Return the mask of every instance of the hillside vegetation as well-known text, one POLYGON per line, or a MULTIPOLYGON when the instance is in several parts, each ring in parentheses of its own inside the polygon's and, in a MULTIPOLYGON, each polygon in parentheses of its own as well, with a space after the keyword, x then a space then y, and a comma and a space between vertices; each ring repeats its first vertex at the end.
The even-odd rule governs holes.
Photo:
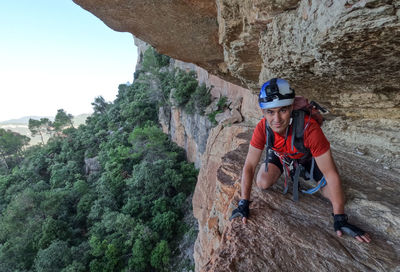
POLYGON ((196 234, 196 227, 190 223, 191 199, 198 173, 193 164, 186 161, 184 150, 169 140, 168 136, 162 133, 158 124, 158 111, 160 105, 166 106, 171 105, 170 99, 171 89, 176 91, 175 98, 183 108, 190 102, 192 112, 201 112, 210 101, 208 88, 198 85, 194 74, 170 68, 168 57, 162 56, 150 48, 143 57, 142 69, 136 72, 134 83, 129 86, 120 84, 117 99, 112 103, 108 103, 100 96, 92 103, 94 112, 79 128, 70 127, 51 137, 46 144, 30 147, 24 153, 19 149, 18 159, 6 168, 1 165, 0 187, 0 271, 188 271, 194 268, 192 258, 186 258, 182 242, 192 248, 196 234), (202 100, 193 101, 192 95, 202 93, 202 100))

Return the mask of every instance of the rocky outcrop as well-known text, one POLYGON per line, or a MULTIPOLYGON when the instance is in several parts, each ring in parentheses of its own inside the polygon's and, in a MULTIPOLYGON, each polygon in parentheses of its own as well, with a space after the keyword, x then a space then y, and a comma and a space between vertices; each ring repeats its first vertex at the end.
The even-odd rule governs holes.
POLYGON ((346 209, 352 222, 363 226, 373 237, 373 241, 370 245, 362 244, 349 237, 338 238, 333 231, 330 203, 320 195, 304 196, 296 205, 292 200, 290 195, 282 195, 282 180, 270 190, 260 190, 253 184, 251 210, 251 218, 246 226, 239 221, 229 222, 228 219, 240 196, 240 189, 241 166, 243 165, 252 131, 252 127, 234 125, 226 128, 218 127, 213 129, 210 135, 206 153, 193 200, 194 213, 199 222, 200 231, 195 247, 196 271, 397 271, 400 248, 399 230, 400 218, 399 201, 398 172, 382 168, 381 163, 368 160, 360 160, 359 154, 352 154, 339 146, 333 146, 334 156, 340 170, 347 201, 346 209))
POLYGON ((287 78, 299 93, 328 104, 334 113, 354 117, 399 119, 399 89, 400 77, 398 49, 400 45, 399 1, 298 1, 294 0, 278 1, 244 1, 218 0, 219 13, 220 39, 224 47, 225 60, 229 71, 249 87, 256 88, 264 81, 275 76, 287 78))
POLYGON ((100 18, 114 30, 128 31, 154 46, 159 52, 199 66, 176 61, 175 65, 196 70, 199 81, 211 86, 213 97, 225 96, 239 104, 220 116, 221 124, 211 129, 204 120, 189 117, 175 109, 165 114, 164 131, 170 133, 173 139, 188 150, 188 157, 201 168, 193 200, 194 213, 199 222, 199 233, 195 247, 196 271, 399 271, 400 249, 399 171, 400 167, 400 53, 400 0, 337 0, 333 1, 299 0, 207 0, 183 1, 73 0, 100 18), (257 105, 257 89, 262 82, 274 76, 284 77, 290 81, 298 93, 318 101, 331 111, 322 127, 329 140, 342 178, 347 200, 346 210, 353 222, 361 225, 374 237, 371 244, 360 244, 350 237, 337 238, 333 231, 330 204, 319 195, 303 197, 298 205, 293 203, 290 196, 281 195, 280 184, 265 192, 253 187, 251 208, 252 215, 247 226, 227 220, 239 197, 241 171, 254 125, 262 117, 257 105))
MULTIPOLYGON (((253 105, 258 99, 246 89, 237 85, 230 83, 210 74, 205 70, 195 65, 171 59, 170 68, 178 68, 185 71, 195 71, 200 84, 203 83, 211 88, 211 94, 214 100, 213 104, 207 109, 205 115, 193 114, 188 114, 182 109, 176 106, 159 108, 159 120, 164 132, 170 135, 172 140, 186 150, 187 157, 189 161, 194 162, 197 168, 202 168, 202 157, 206 152, 206 146, 210 131, 213 126, 206 114, 216 110, 214 106, 220 97, 228 97, 228 109, 215 117, 218 123, 225 126, 244 121, 244 114, 249 122, 262 116, 261 111, 253 105)), ((140 41, 135 38, 135 43, 140 45, 139 49, 139 53, 148 48, 140 41)))
POLYGON ((240 168, 243 164, 245 156, 231 156, 227 154, 226 150, 232 150, 241 149, 243 154, 247 151, 242 149, 251 132, 251 128, 237 125, 224 128, 221 124, 213 129, 207 143, 207 149, 203 159, 203 166, 200 171, 193 200, 194 215, 199 220, 199 234, 195 246, 195 252, 196 270, 198 271, 208 263, 221 246, 222 238, 226 226, 228 213, 231 209, 233 198, 239 189, 240 185, 238 182, 240 173, 240 168), (232 164, 222 167, 222 163, 224 159, 229 160, 232 164), (237 137, 237 135, 242 135, 242 137, 237 137), (221 180, 217 180, 217 175, 221 180))
POLYGON ((85 173, 86 175, 95 174, 99 173, 101 170, 101 166, 98 160, 98 157, 93 157, 95 158, 86 158, 84 159, 85 165, 85 173))
MULTIPOLYGON (((168 108, 164 107, 159 109, 159 120, 164 132, 170 135, 171 139, 186 150, 188 160, 195 163, 196 167, 201 168, 202 164, 202 157, 206 152, 206 146, 210 131, 213 126, 207 115, 208 109, 205 115, 193 114, 187 114, 183 109, 173 106, 168 108)), ((222 125, 229 125, 241 122, 244 120, 242 113, 246 114, 250 119, 257 118, 262 115, 261 111, 252 104, 257 100, 253 95, 249 95, 249 91, 241 87, 222 80, 215 76, 208 74, 203 68, 180 62, 177 63, 173 61, 172 66, 185 70, 195 70, 197 74, 200 83, 204 83, 211 88, 212 97, 214 98, 214 102, 218 102, 218 98, 224 96, 229 98, 228 102, 229 106, 225 112, 216 117, 218 123, 222 125)), ((209 109, 211 113, 214 110, 211 105, 209 109)))
POLYGON ((242 98, 241 113, 244 119, 241 123, 225 125, 221 122, 217 127, 211 129, 205 151, 202 156, 201 167, 193 201, 194 214, 199 222, 199 233, 195 246, 196 271, 203 271, 357 271, 396 271, 400 250, 399 230, 400 218, 399 201, 396 195, 400 193, 398 186, 400 173, 398 132, 400 127, 398 122, 391 120, 369 119, 348 119, 330 114, 326 115, 323 129, 331 143, 337 165, 340 170, 347 201, 346 210, 353 222, 363 226, 372 234, 374 240, 371 245, 360 244, 348 237, 338 238, 332 230, 331 208, 329 202, 320 195, 302 197, 301 202, 295 205, 290 196, 281 195, 283 180, 269 191, 262 191, 253 186, 252 197, 252 216, 248 225, 244 226, 237 222, 230 223, 228 219, 240 196, 240 177, 254 125, 261 117, 256 98, 250 91, 235 85, 220 80, 198 68, 198 78, 210 85, 216 85, 214 96, 223 94, 233 101, 239 92, 242 98))
POLYGON ((207 116, 203 116, 196 114, 188 114, 180 108, 176 107, 170 108, 160 108, 159 115, 160 124, 162 125, 163 132, 170 135, 172 141, 173 141, 186 150, 187 159, 192 162, 194 162, 197 168, 201 168, 201 157, 206 148, 206 144, 209 132, 212 126, 212 125, 207 116))
POLYGON ((234 83, 256 91, 261 83, 274 76, 284 77, 290 81, 299 93, 328 104, 334 113, 354 117, 400 119, 399 96, 400 73, 398 49, 400 45, 400 0, 337 0, 333 1, 291 0, 221 0, 171 1, 85 0, 73 0, 100 18, 109 26, 118 31, 127 31, 156 47, 159 52, 184 61, 196 64, 209 72, 234 83))

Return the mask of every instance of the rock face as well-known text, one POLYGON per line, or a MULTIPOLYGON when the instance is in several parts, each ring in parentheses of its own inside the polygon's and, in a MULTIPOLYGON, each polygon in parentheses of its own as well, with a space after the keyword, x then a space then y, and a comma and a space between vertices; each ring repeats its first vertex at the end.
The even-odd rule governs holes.
POLYGON ((160 108, 159 119, 163 129, 163 132, 171 136, 171 140, 177 143, 178 145, 186 150, 187 158, 189 161, 194 162, 197 168, 201 168, 201 155, 205 152, 208 135, 212 125, 207 116, 201 116, 197 114, 192 115, 186 114, 183 110, 173 106, 171 109, 160 108))
POLYGON ((241 166, 243 165, 252 131, 252 127, 236 125, 226 128, 218 127, 211 130, 206 153, 193 200, 195 217, 199 220, 200 231, 195 247, 196 271, 395 271, 399 270, 400 236, 399 225, 400 221, 399 199, 398 172, 386 170, 378 163, 367 160, 361 161, 357 155, 346 152, 339 148, 332 148, 341 173, 342 180, 348 202, 346 208, 352 222, 363 226, 373 237, 373 242, 368 245, 359 243, 349 237, 338 238, 334 232, 330 204, 321 195, 305 196, 296 205, 292 200, 290 195, 282 195, 282 180, 270 190, 260 190, 253 184, 251 210, 251 217, 246 227, 239 221, 229 222, 228 219, 240 196, 240 189, 241 166))
MULTIPOLYGON (((202 168, 202 157, 206 153, 206 146, 210 131, 213 126, 206 115, 202 116, 195 114, 188 114, 178 107, 173 106, 172 108, 160 108, 159 115, 159 120, 164 132, 170 135, 171 139, 186 150, 188 160, 195 163, 196 167, 202 168)), ((230 104, 229 109, 224 113, 219 116, 218 122, 224 125, 228 125, 244 121, 243 113, 248 120, 254 120, 262 116, 262 112, 258 108, 253 106, 256 102, 257 98, 244 88, 225 81, 215 76, 210 74, 205 70, 195 65, 180 61, 172 60, 170 66, 187 71, 195 71, 198 79, 200 83, 204 83, 211 88, 212 97, 218 102, 218 98, 223 96, 229 98, 230 104)), ((140 45, 139 52, 144 52, 147 48, 141 41, 135 38, 135 43, 140 45)))
POLYGON ((128 31, 154 46, 159 52, 196 65, 176 61, 175 65, 196 71, 199 81, 213 87, 213 97, 227 96, 230 101, 238 101, 238 105, 222 115, 218 126, 212 128, 203 120, 189 117, 175 109, 164 115, 164 131, 188 151, 188 157, 201 168, 193 200, 194 213, 199 222, 199 233, 195 247, 196 271, 400 271, 400 178, 400 52, 400 0, 376 0, 214 0, 179 1, 73 0, 96 15, 112 28, 119 31, 128 31), (297 93, 319 102, 331 111, 322 127, 330 142, 346 194, 346 209, 351 221, 363 227, 374 237, 371 244, 360 244, 350 237, 338 238, 333 231, 330 204, 318 194, 301 198, 298 204, 293 203, 290 195, 281 195, 281 183, 264 192, 253 186, 251 210, 251 217, 247 226, 227 220, 239 198, 241 170, 254 126, 261 117, 257 104, 257 90, 261 83, 274 76, 285 77, 295 88, 297 93), (222 122, 232 117, 240 123, 222 122))
POLYGON ((95 158, 86 158, 84 159, 85 165, 85 173, 86 175, 99 173, 101 170, 101 166, 98 160, 98 157, 93 157, 95 158))
POLYGON ((256 91, 262 82, 274 76, 282 77, 288 79, 299 93, 328 104, 334 113, 354 117, 399 119, 400 48, 400 0, 329 0, 325 1, 307 0, 210 0, 182 1, 104 0, 73 0, 100 18, 110 27, 118 31, 127 31, 156 47, 159 52, 184 61, 194 63, 211 73, 219 76, 231 82, 256 91))
MULTIPOLYGON (((242 98, 240 113, 244 119, 241 123, 226 126, 222 123, 208 131, 209 135, 205 149, 201 155, 201 167, 193 200, 194 214, 199 222, 199 233, 195 246, 196 271, 370 271, 397 271, 400 251, 400 213, 398 195, 400 193, 399 184, 399 123, 394 120, 368 119, 357 119, 351 120, 330 114, 325 116, 324 131, 330 141, 341 176, 347 199, 346 211, 354 223, 363 226, 374 238, 371 245, 360 244, 349 237, 337 238, 333 230, 330 203, 319 194, 302 197, 300 203, 295 204, 290 197, 282 194, 282 180, 270 190, 263 191, 253 186, 251 210, 252 216, 247 226, 234 222, 229 222, 228 219, 240 196, 240 181, 241 173, 254 125, 261 117, 256 98, 251 91, 224 81, 209 74, 201 68, 180 64, 182 68, 195 69, 200 81, 213 86, 213 96, 225 95, 231 100, 242 98)), ((179 117, 171 123, 180 128, 171 133, 178 143, 189 134, 184 130, 186 121, 179 123, 179 117)), ((197 129, 205 130, 204 126, 197 129)))
POLYGON ((335 113, 356 117, 377 118, 400 118, 399 103, 399 58, 400 36, 399 9, 400 1, 348 1, 344 0, 326 1, 298 1, 294 0, 278 1, 244 1, 218 0, 219 37, 224 49, 225 60, 229 71, 249 87, 256 88, 263 82, 274 76, 284 77, 290 81, 298 92, 311 98, 316 99, 330 106, 335 113))
MULTIPOLYGON (((244 103, 241 108, 245 122, 228 126, 219 125, 211 130, 203 157, 197 185, 193 199, 194 215, 199 221, 199 233, 195 247, 196 271, 371 271, 397 271, 400 251, 400 216, 399 201, 396 195, 400 193, 399 184, 399 145, 398 141, 399 123, 393 120, 366 119, 349 121, 344 118, 327 114, 323 129, 331 143, 337 165, 340 171, 347 201, 346 210, 354 224, 362 225, 375 238, 371 245, 359 244, 351 237, 337 238, 333 230, 330 203, 319 194, 312 196, 304 196, 298 204, 293 203, 291 196, 282 195, 282 180, 270 190, 260 190, 253 185, 251 210, 253 215, 247 226, 234 222, 229 222, 228 219, 240 196, 240 181, 241 173, 254 125, 261 115, 257 107, 255 96, 248 90, 243 89, 241 93, 244 103)), ((224 91, 229 98, 235 95, 228 92, 233 86, 224 91)), ((199 70, 198 76, 202 80, 204 71, 199 70)))

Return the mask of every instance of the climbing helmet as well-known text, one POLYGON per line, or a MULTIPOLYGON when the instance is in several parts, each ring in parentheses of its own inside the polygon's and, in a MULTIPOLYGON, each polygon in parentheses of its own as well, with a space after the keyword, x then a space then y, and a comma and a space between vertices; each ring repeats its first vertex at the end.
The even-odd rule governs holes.
POLYGON ((295 91, 291 88, 289 84, 286 80, 279 78, 273 78, 262 85, 259 95, 259 105, 261 109, 267 109, 272 108, 281 107, 293 104, 295 96, 295 91))

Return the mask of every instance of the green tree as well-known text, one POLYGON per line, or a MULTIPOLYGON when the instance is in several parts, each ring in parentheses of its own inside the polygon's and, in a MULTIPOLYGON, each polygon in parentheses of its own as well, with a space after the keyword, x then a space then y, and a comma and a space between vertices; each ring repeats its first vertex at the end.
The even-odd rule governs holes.
POLYGON ((104 114, 110 105, 108 104, 102 96, 99 96, 95 98, 95 101, 90 104, 93 106, 94 113, 101 114, 103 113, 104 114))
POLYGON ((130 86, 124 100, 121 104, 121 108, 120 115, 124 119, 126 123, 132 126, 139 126, 143 125, 148 121, 152 121, 156 122, 158 119, 158 108, 157 106, 158 96, 153 94, 149 81, 144 82, 136 82, 130 86))
POLYGON ((146 252, 146 248, 142 240, 138 239, 137 239, 134 244, 132 250, 132 256, 129 260, 129 266, 132 270, 133 271, 142 272, 146 271, 146 269, 148 261, 148 252, 146 252))
POLYGON ((55 130, 56 131, 60 132, 61 131, 65 128, 68 127, 74 127, 72 122, 73 116, 74 115, 68 114, 63 110, 65 109, 58 109, 55 118, 54 122, 52 124, 55 130))
POLYGON ((118 264, 120 263, 121 257, 121 251, 120 253, 121 247, 118 245, 113 244, 115 243, 110 243, 109 245, 108 243, 105 253, 106 264, 105 269, 107 271, 119 271, 122 269, 118 269, 118 264))
POLYGON ((5 210, 3 210, 0 219, 0 242, 2 245, 0 248, 0 263, 10 264, 13 268, 13 271, 20 270, 29 270, 32 265, 37 252, 37 247, 36 243, 40 238, 42 229, 41 227, 44 214, 42 212, 39 207, 43 197, 42 195, 35 192, 31 188, 27 188, 22 192, 15 194, 5 210))
MULTIPOLYGON (((188 197, 193 191, 197 173, 192 164, 187 163, 184 150, 172 143, 157 125, 158 106, 162 104, 168 107, 171 89, 190 90, 195 77, 164 68, 168 63, 168 58, 157 53, 152 49, 146 55, 149 71, 143 71, 132 85, 124 84, 119 85, 117 99, 112 103, 106 103, 102 97, 96 98, 93 104, 95 112, 78 128, 68 128, 68 114, 60 109, 54 123, 45 118, 30 122, 30 129, 43 136, 49 132, 62 130, 64 137, 52 137, 46 144, 34 146, 20 152, 25 158, 5 175, 0 175, 0 270, 9 271, 159 271, 168 270, 181 271, 170 266, 170 260, 175 260, 179 251, 176 247, 188 227, 183 222, 184 213, 189 212, 188 197), (101 165, 89 174, 85 172, 85 158, 95 158, 101 165)), ((201 91, 189 97, 200 99, 207 90, 202 87, 201 91)), ((5 139, 18 139, 10 134, 5 139)))
POLYGON ((68 245, 65 241, 61 241, 57 240, 52 243, 48 248, 40 250, 36 256, 34 265, 37 272, 49 272, 60 271, 67 266, 72 263, 71 251, 68 245))
POLYGON ((188 73, 185 72, 181 70, 179 70, 176 76, 176 83, 175 92, 173 92, 173 97, 178 105, 178 106, 182 107, 186 105, 189 101, 191 96, 196 90, 198 86, 198 82, 196 78, 196 74, 192 71, 188 73))
POLYGON ((48 247, 51 243, 53 241, 59 239, 67 239, 69 235, 68 236, 67 229, 67 224, 64 222, 60 220, 56 220, 51 217, 49 217, 45 219, 43 223, 42 228, 41 238, 39 239, 38 246, 43 249, 48 247))
POLYGON ((171 253, 168 244, 168 242, 164 240, 161 240, 154 249, 151 254, 151 265, 159 271, 168 271, 168 268, 170 259, 170 255, 171 253))
POLYGON ((161 234, 162 238, 169 240, 173 237, 174 232, 176 229, 178 221, 178 215, 171 211, 167 211, 167 212, 157 214, 153 219, 151 223, 153 228, 157 233, 161 234))
POLYGON ((51 134, 52 128, 52 122, 47 118, 41 118, 40 120, 30 119, 29 120, 28 127, 30 131, 32 136, 38 135, 38 133, 41 137, 42 144, 44 145, 44 140, 43 135, 46 134, 51 134))
POLYGON ((0 155, 7 169, 7 170, 13 167, 16 163, 15 159, 17 159, 17 162, 20 162, 22 158, 22 148, 29 143, 30 139, 29 137, 25 136, 13 131, 9 130, 5 130, 0 128, 0 155))

